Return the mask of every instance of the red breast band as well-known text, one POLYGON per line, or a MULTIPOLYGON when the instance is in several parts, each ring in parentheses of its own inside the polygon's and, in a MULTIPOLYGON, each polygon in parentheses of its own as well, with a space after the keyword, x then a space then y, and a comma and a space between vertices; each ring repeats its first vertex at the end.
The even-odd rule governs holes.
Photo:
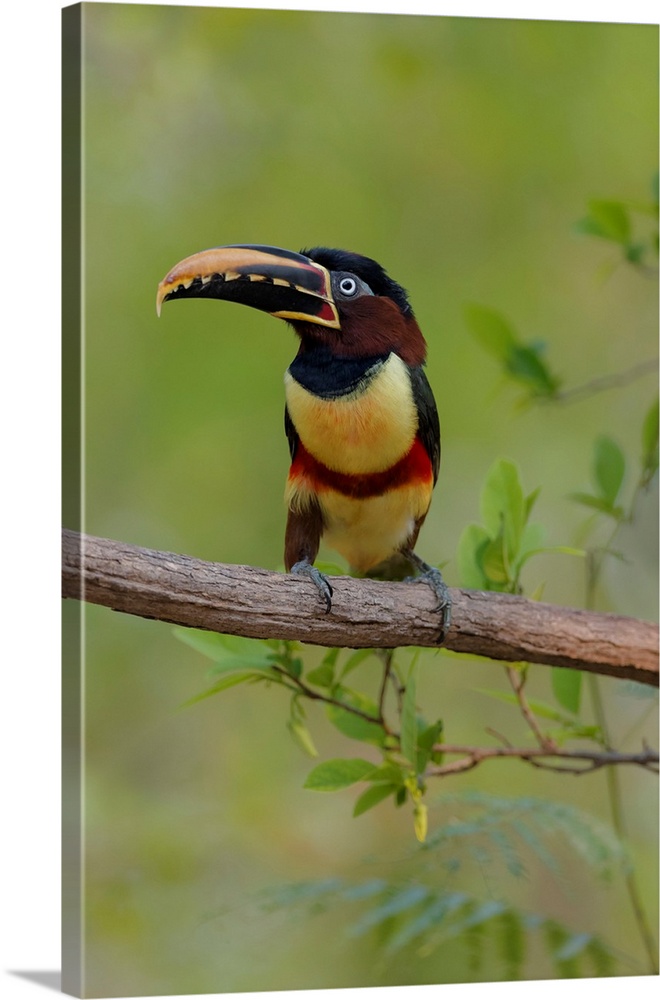
POLYGON ((313 457, 305 448, 301 441, 297 443, 296 454, 289 471, 289 480, 304 480, 306 487, 318 493, 329 489, 355 499, 365 499, 382 495, 393 489, 406 485, 427 482, 432 483, 433 477, 432 463, 421 440, 416 437, 408 453, 394 465, 382 472, 362 474, 347 474, 332 470, 313 457))

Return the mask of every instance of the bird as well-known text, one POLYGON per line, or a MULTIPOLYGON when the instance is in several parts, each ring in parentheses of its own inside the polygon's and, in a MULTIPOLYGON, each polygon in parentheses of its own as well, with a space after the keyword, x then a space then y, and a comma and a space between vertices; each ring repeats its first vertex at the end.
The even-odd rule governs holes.
POLYGON ((451 597, 440 570, 426 562, 414 551, 418 535, 429 509, 440 466, 440 428, 436 402, 424 370, 427 347, 406 292, 375 259, 350 251, 319 246, 297 252, 261 244, 235 244, 211 248, 188 256, 170 269, 157 288, 157 314, 165 301, 190 298, 211 298, 240 303, 287 321, 299 338, 298 352, 284 375, 285 401, 284 423, 291 461, 285 488, 287 511, 284 551, 285 571, 312 579, 329 613, 334 591, 327 576, 315 564, 321 541, 344 557, 355 575, 427 583, 433 591, 441 617, 440 643, 445 639, 451 620, 451 597))

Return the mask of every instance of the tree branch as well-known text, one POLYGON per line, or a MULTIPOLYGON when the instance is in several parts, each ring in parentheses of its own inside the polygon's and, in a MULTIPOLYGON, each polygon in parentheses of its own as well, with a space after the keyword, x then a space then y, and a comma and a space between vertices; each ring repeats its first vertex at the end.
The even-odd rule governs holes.
POLYGON ((565 403, 578 401, 603 391, 624 386, 647 374, 657 372, 658 364, 658 358, 652 358, 636 364, 625 371, 595 378, 581 385, 556 393, 552 400, 565 403))
MULTIPOLYGON (((436 647, 440 627, 431 588, 345 577, 332 578, 334 593, 332 611, 327 615, 315 590, 306 579, 250 567, 211 563, 187 556, 153 550, 63 530, 63 596, 83 600, 133 615, 214 631, 250 637, 291 639, 326 646, 394 648, 409 645, 436 647)), ((507 594, 452 589, 453 621, 443 648, 502 660, 535 662, 578 669, 658 686, 658 626, 628 617, 564 608, 507 594)))
POLYGON ((526 761, 535 766, 549 770, 578 775, 591 772, 605 766, 624 764, 637 765, 657 773, 659 757, 657 752, 647 747, 636 753, 626 753, 613 750, 572 750, 557 748, 552 749, 536 748, 518 748, 510 746, 485 748, 444 744, 439 744, 434 747, 434 751, 461 755, 458 760, 430 769, 426 776, 442 777, 463 772, 469 770, 490 759, 516 758, 526 761), (554 764, 546 762, 548 758, 569 762, 562 764, 554 764), (585 762, 581 767, 578 762, 585 762))
POLYGON ((553 741, 546 737, 541 730, 537 720, 527 700, 524 690, 526 679, 525 674, 518 671, 515 668, 507 667, 507 674, 508 678, 518 702, 521 712, 538 743, 541 750, 550 753, 557 749, 553 741))

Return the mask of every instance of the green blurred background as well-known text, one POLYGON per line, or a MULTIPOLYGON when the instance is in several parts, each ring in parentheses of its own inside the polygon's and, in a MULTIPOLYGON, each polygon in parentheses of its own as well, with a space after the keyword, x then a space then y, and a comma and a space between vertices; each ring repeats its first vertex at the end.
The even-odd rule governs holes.
MULTIPOLYGON (((295 250, 318 243, 375 256, 407 289, 429 346, 428 375, 437 397, 443 432, 443 462, 436 496, 417 548, 456 586, 455 546, 466 522, 478 518, 479 487, 495 457, 518 461, 527 491, 542 485, 537 511, 552 544, 572 544, 586 515, 566 495, 587 488, 593 439, 610 433, 633 459, 638 454, 641 422, 654 394, 653 378, 565 407, 536 407, 521 413, 491 360, 472 339, 461 316, 465 302, 481 302, 505 313, 526 339, 547 340, 549 360, 571 386, 623 369, 656 353, 657 285, 622 265, 602 279, 612 248, 571 231, 591 197, 647 200, 657 157, 657 30, 650 26, 83 4, 85 531, 212 560, 278 568, 282 561, 287 448, 282 425, 282 375, 297 346, 286 324, 235 305, 197 300, 155 311, 156 284, 177 260, 207 246, 239 242, 269 243, 295 250)), ((245 686, 190 708, 179 706, 206 686, 207 661, 174 639, 169 626, 85 607, 85 684, 86 988, 89 995, 313 988, 498 978, 496 963, 473 971, 459 948, 383 961, 375 941, 347 939, 342 910, 304 922, 259 907, 260 892, 279 883, 317 877, 395 877, 416 863, 410 816, 385 805, 353 821, 351 791, 331 797, 301 789, 310 764, 286 733, 284 692, 245 686)), ((521 906, 605 937, 626 957, 617 972, 634 976, 646 967, 621 880, 600 883, 567 852, 561 879, 533 867, 514 885, 497 872, 462 872, 463 885, 487 897, 504 892, 521 906)), ((477 692, 500 683, 499 668, 444 653, 424 660, 420 698, 430 717, 443 716, 450 741, 488 743, 487 726, 525 740, 525 729, 512 709, 477 692)), ((648 496, 620 542, 630 562, 610 565, 601 607, 649 618, 656 616, 656 494, 648 496)), ((574 803, 607 820, 608 808, 602 776, 571 780, 502 762, 450 781, 449 788, 538 795, 574 803)), ((625 803, 647 906, 656 920, 656 799, 650 775, 625 772, 625 803)), ((578 559, 547 555, 530 564, 525 581, 530 590, 545 581, 545 600, 578 605, 584 601, 584 566, 578 559)), ((361 756, 365 750, 331 731, 320 709, 309 720, 321 755, 361 756)), ((640 714, 639 702, 617 698, 616 682, 603 682, 616 740, 640 714)), ((549 701, 548 670, 536 669, 532 689, 549 701)), ((540 951, 527 968, 534 977, 553 975, 540 951)), ((436 788, 430 825, 448 820, 436 788)), ((360 684, 370 685, 370 662, 361 667, 360 684)))

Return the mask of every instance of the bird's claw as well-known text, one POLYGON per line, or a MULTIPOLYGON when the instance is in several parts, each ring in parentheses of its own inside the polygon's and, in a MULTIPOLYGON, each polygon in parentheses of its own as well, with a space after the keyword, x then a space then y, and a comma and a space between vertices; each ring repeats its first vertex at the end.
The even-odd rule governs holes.
POLYGON ((442 624, 439 639, 440 644, 444 643, 451 624, 451 613, 452 605, 449 588, 444 581, 440 570, 427 564, 416 558, 414 562, 421 570, 420 575, 406 578, 404 582, 419 583, 424 583, 428 585, 436 596, 438 602, 434 610, 442 613, 442 624))
POLYGON ((326 614, 330 612, 332 604, 333 589, 325 575, 307 560, 301 560, 293 565, 290 572, 295 575, 309 577, 314 583, 326 605, 326 614))

